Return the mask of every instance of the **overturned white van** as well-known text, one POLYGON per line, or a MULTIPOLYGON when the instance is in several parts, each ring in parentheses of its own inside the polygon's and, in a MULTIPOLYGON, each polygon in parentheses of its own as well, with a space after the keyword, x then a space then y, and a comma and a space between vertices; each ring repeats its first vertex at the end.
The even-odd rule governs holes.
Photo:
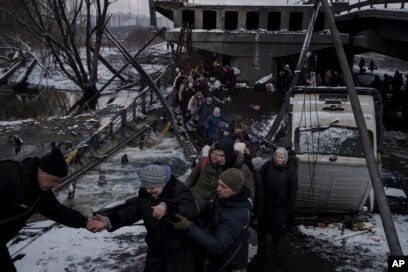
MULTIPOLYGON (((359 134, 346 87, 295 87, 291 89, 293 110, 290 123, 291 139, 298 161, 299 184, 295 210, 314 213, 353 213, 362 209, 370 195, 371 204, 373 201, 373 194, 371 182, 359 134)), ((369 88, 356 88, 375 154, 380 168, 383 134, 381 98, 377 90, 369 88)))

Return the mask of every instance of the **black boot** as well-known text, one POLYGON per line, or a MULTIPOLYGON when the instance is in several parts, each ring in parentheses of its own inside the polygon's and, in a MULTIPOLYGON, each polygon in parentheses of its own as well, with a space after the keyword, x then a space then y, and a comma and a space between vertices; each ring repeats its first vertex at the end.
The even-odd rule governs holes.
POLYGON ((266 232, 262 231, 259 231, 258 234, 258 245, 256 257, 258 259, 264 259, 266 254, 266 232))
POLYGON ((257 252, 256 257, 259 258, 264 258, 266 254, 266 248, 265 244, 258 244, 257 252))
POLYGON ((273 252, 277 253, 281 252, 279 248, 277 243, 273 243, 272 246, 272 248, 273 252))
POLYGON ((278 246, 280 235, 281 234, 273 234, 272 237, 272 248, 273 252, 277 253, 281 251, 280 250, 278 246))

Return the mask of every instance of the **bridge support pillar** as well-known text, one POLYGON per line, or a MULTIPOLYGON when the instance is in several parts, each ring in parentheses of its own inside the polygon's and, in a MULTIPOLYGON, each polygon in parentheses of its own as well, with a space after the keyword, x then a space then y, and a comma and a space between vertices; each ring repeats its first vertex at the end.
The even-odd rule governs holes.
POLYGON ((194 28, 198 29, 202 29, 203 27, 203 9, 199 8, 197 8, 193 11, 195 12, 194 24, 194 28))
POLYGON ((277 69, 277 60, 271 56, 252 56, 248 57, 231 57, 231 67, 238 67, 241 72, 238 78, 241 81, 248 81, 252 85, 258 80, 260 79, 260 75, 264 76, 271 73, 276 77, 277 69))

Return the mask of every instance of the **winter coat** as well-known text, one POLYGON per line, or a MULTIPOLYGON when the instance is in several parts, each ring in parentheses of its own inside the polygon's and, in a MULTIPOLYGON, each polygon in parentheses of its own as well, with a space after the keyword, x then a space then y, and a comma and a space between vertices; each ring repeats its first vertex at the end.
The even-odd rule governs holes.
POLYGON ((281 233, 283 226, 283 222, 287 208, 293 208, 295 203, 298 183, 296 160, 290 156, 286 164, 282 166, 277 166, 274 160, 267 161, 260 169, 259 171, 262 178, 263 184, 264 199, 261 220, 268 232, 275 233, 281 233))
POLYGON ((52 191, 44 191, 40 190, 37 179, 37 174, 39 162, 39 158, 25 158, 22 162, 12 161, 0 161, 0 248, 0 259, 3 266, 11 263, 10 270, 12 272, 14 267, 5 245, 9 241, 22 229, 26 221, 33 213, 38 212, 48 218, 66 226, 76 228, 86 227, 87 218, 80 213, 59 203, 52 191))
MULTIPOLYGON (((252 174, 249 168, 244 162, 244 158, 242 153, 233 150, 233 146, 231 150, 221 147, 223 149, 226 160, 226 164, 223 166, 213 163, 210 158, 206 159, 208 161, 205 166, 201 170, 202 165, 201 161, 196 164, 186 181, 186 185, 191 188, 195 202, 200 205, 206 201, 210 201, 215 197, 218 184, 218 178, 221 173, 228 169, 233 167, 241 170, 245 179, 245 186, 249 189, 251 194, 250 196, 253 201, 255 194, 255 188, 252 174)), ((209 151, 209 155, 214 150, 215 146, 213 145, 209 151)), ((228 140, 223 140, 218 144, 221 144, 228 140)))
POLYGON ((195 223, 191 223, 187 230, 188 236, 205 249, 209 261, 213 268, 211 271, 225 271, 237 270, 246 268, 248 259, 249 235, 249 227, 250 215, 252 207, 252 203, 249 199, 250 191, 244 186, 237 195, 226 199, 220 199, 217 197, 213 203, 208 202, 200 208, 200 216, 207 219, 209 223, 208 232, 198 227, 195 223))
POLYGON ((217 117, 213 114, 210 114, 206 120, 205 123, 205 127, 208 131, 208 139, 214 140, 215 139, 217 135, 217 131, 219 122, 223 121, 227 123, 230 123, 230 120, 228 119, 221 113, 219 117, 217 117))
POLYGON ((191 191, 182 183, 173 177, 165 186, 163 191, 157 199, 153 197, 142 186, 139 190, 139 194, 136 201, 120 210, 107 215, 109 217, 112 227, 109 231, 113 231, 123 226, 130 225, 142 219, 143 219, 147 232, 145 239, 148 246, 148 252, 146 258, 144 271, 154 272, 191 271, 195 271, 194 262, 193 250, 191 250, 192 244, 183 231, 175 230, 169 221, 175 221, 174 216, 176 212, 186 217, 191 220, 195 217, 196 211, 196 207, 193 200, 191 191), (152 207, 157 205, 161 202, 165 202, 167 207, 166 213, 161 220, 153 219, 152 207))
POLYGON ((244 155, 243 153, 244 162, 250 171, 252 175, 254 190, 254 196, 253 200, 254 204, 253 210, 253 214, 255 217, 254 219, 260 220, 258 219, 261 218, 264 198, 263 185, 262 178, 258 171, 256 171, 251 159, 250 155, 245 153, 244 155))
MULTIPOLYGON (((205 160, 208 160, 205 166, 201 169, 203 163, 200 162, 196 164, 186 181, 186 185, 191 189, 195 203, 201 204, 214 198, 218 184, 218 178, 222 171, 220 167, 212 162, 210 158, 205 158, 205 160)), ((213 148, 208 152, 211 153, 213 148)))
MULTIPOLYGON (((194 115, 200 106, 204 103, 205 103, 205 100, 203 96, 200 97, 202 98, 198 98, 197 93, 190 98, 190 99, 188 103, 187 109, 190 111, 191 115, 194 115)), ((194 119, 198 120, 198 116, 194 119)))
POLYGON ((213 106, 206 103, 204 103, 198 108, 197 113, 197 114, 199 118, 199 125, 201 126, 205 126, 205 123, 208 117, 212 113, 214 108, 213 106))

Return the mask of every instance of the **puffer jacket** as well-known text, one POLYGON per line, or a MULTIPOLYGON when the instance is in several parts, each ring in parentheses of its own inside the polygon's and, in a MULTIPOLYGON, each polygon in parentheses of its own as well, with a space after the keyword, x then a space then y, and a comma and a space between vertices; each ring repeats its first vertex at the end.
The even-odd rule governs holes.
POLYGON ((216 140, 218 126, 221 121, 222 121, 228 124, 230 123, 230 120, 227 118, 221 113, 219 117, 216 117, 212 112, 207 118, 205 122, 205 127, 208 131, 208 139, 214 140, 215 138, 216 140))
POLYGON ((191 244, 185 233, 185 232, 174 229, 170 222, 175 221, 174 214, 178 213, 192 220, 196 214, 196 207, 193 200, 191 191, 181 182, 177 180, 172 176, 171 180, 166 184, 163 191, 158 198, 154 198, 141 186, 137 200, 130 205, 126 206, 122 209, 107 215, 110 220, 112 227, 109 231, 113 231, 123 226, 132 224, 143 219, 147 232, 145 239, 148 246, 148 251, 145 264, 145 271, 154 272, 180 272, 195 271, 194 256, 191 255, 191 244), (167 207, 165 216, 160 220, 153 218, 152 207, 157 205, 161 202, 165 202, 167 207))
POLYGON ((226 271, 237 270, 246 268, 248 259, 249 233, 249 227, 250 215, 252 208, 252 203, 249 199, 250 194, 249 190, 244 186, 238 194, 228 199, 220 199, 217 197, 213 203, 209 202, 202 206, 200 215, 207 219, 210 213, 211 215, 209 218, 209 233, 202 229, 192 222, 187 229, 188 236, 205 249, 208 258, 215 271, 226 271))
POLYGON ((298 182, 296 161, 293 157, 289 157, 288 162, 283 166, 277 166, 274 160, 268 161, 261 167, 260 172, 263 182, 264 198, 260 226, 272 234, 278 234, 282 232, 285 215, 288 208, 293 208, 295 203, 297 191, 298 182))
MULTIPOLYGON (((211 161, 211 158, 202 158, 202 160, 206 160, 207 162, 202 170, 203 162, 201 161, 197 163, 188 177, 185 183, 191 190, 193 194, 194 202, 200 205, 206 201, 208 201, 214 198, 218 184, 218 178, 222 171, 223 171, 221 167, 211 161)), ((209 149, 209 155, 214 149, 214 145, 209 149)))
POLYGON ((209 115, 213 112, 214 106, 207 103, 203 103, 197 110, 197 114, 199 118, 199 125, 201 126, 205 126, 206 119, 207 119, 209 115))
POLYGON ((263 182, 264 196, 264 206, 266 210, 269 207, 280 207, 293 208, 295 203, 298 185, 297 168, 295 159, 290 156, 287 162, 284 166, 277 166, 274 160, 267 161, 260 169, 260 173, 262 177, 263 182))

